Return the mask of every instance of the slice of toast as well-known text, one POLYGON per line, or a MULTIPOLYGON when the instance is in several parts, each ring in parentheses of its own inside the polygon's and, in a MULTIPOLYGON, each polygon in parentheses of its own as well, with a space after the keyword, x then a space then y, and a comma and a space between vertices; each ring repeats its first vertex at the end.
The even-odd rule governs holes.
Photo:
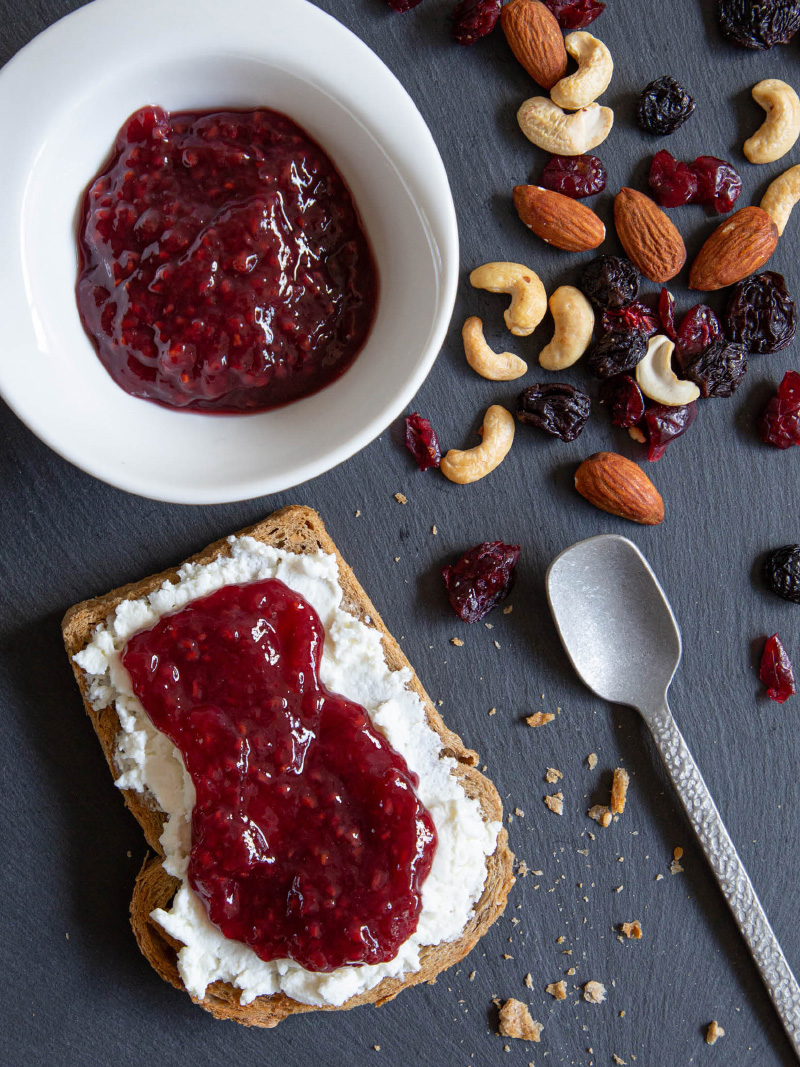
MULTIPOLYGON (((385 978, 378 985, 336 1007, 320 1008, 296 1001, 283 993, 260 996, 243 1007, 239 1001, 240 991, 228 982, 216 981, 210 985, 199 1004, 217 1018, 231 1019, 248 1026, 273 1027, 290 1014, 315 1010, 342 1010, 366 1003, 380 1005, 394 998, 404 988, 434 979, 438 973, 461 960, 503 911, 513 879, 512 868, 513 856, 508 847, 506 830, 501 828, 494 853, 486 859, 486 881, 471 918, 457 940, 421 948, 421 969, 398 979, 385 978)), ((336 556, 343 595, 342 608, 380 632, 385 660, 390 670, 412 669, 411 687, 423 701, 429 726, 441 737, 443 754, 457 760, 456 774, 467 796, 478 798, 485 820, 502 821, 502 805, 494 785, 476 769, 477 757, 444 723, 399 646, 384 625, 371 602, 331 540, 318 514, 305 506, 284 507, 256 525, 239 532, 271 546, 298 553, 320 551, 336 556)), ((185 991, 177 966, 178 943, 149 917, 154 908, 167 908, 180 883, 162 869, 163 852, 159 841, 165 817, 149 794, 123 789, 125 803, 139 823, 155 856, 146 858, 135 884, 131 907, 132 926, 141 951, 162 978, 185 991)), ((177 581, 177 567, 73 606, 65 615, 62 626, 63 637, 84 702, 115 778, 118 772, 114 759, 119 722, 113 705, 96 711, 88 700, 88 679, 73 657, 91 641, 95 627, 104 621, 123 600, 144 597, 168 581, 177 581)), ((215 542, 187 562, 203 564, 231 553, 227 539, 215 542)))

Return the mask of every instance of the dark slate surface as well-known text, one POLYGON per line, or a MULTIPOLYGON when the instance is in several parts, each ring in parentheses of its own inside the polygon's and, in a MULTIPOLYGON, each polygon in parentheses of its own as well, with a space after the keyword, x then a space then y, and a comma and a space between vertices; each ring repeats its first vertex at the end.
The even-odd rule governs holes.
MULTIPOLYGON (((771 1067, 795 1062, 755 970, 635 713, 594 700, 571 674, 552 627, 543 595, 543 574, 552 555, 579 538, 606 531, 625 533, 641 547, 660 576, 682 627, 686 654, 672 689, 673 707, 794 969, 800 968, 796 881, 800 872, 800 823, 796 818, 800 697, 780 708, 765 701, 754 671, 764 636, 777 630, 800 665, 800 611, 762 590, 756 563, 769 548, 800 539, 800 450, 780 454, 759 444, 753 421, 772 385, 798 360, 796 347, 756 360, 735 399, 704 403, 696 427, 650 472, 667 502, 667 520, 656 530, 635 527, 592 510, 570 488, 576 461, 607 447, 641 459, 641 451, 601 415, 569 446, 522 430, 510 456, 491 478, 466 489, 417 472, 401 447, 398 424, 350 462, 311 483, 272 498, 205 509, 152 503, 102 485, 55 456, 3 407, 0 470, 3 840, 0 969, 4 982, 1 1062, 16 1065, 197 1064, 352 1065, 610 1064, 613 1054, 638 1067, 710 1062, 771 1067), (538 874, 519 879, 506 913, 463 966, 381 1009, 294 1018, 268 1034, 214 1021, 157 978, 137 951, 126 917, 131 888, 144 853, 142 837, 111 782, 60 646, 59 619, 70 603, 174 563, 214 539, 292 501, 316 507, 452 726, 479 749, 509 808, 525 810, 509 827, 513 848, 538 874), (493 629, 464 627, 449 613, 437 572, 442 563, 479 540, 519 541, 523 550, 511 615, 494 614, 493 629), (540 1046, 515 1042, 507 1056, 496 1030, 492 996, 523 998, 546 1026, 540 1046), (618 825, 589 839, 588 803, 606 798, 611 769, 620 763, 633 774, 628 809, 618 825), (574 983, 598 978, 609 988, 607 1003, 555 1002, 543 991, 574 965, 574 983), (565 815, 551 815, 542 804, 548 765, 564 771, 565 815), (525 713, 561 708, 556 722, 536 732, 523 725, 525 713), (644 940, 619 943, 614 924, 639 918, 644 940), (716 1017, 728 1033, 713 1051, 703 1043, 704 1027, 716 1017), (667 872, 675 845, 685 848, 683 875, 667 872), (586 769, 590 750, 600 755, 596 772, 586 769)), ((447 0, 429 0, 407 16, 391 15, 382 0, 320 0, 375 49, 406 85, 433 130, 450 175, 460 223, 464 277, 448 343, 414 405, 434 420, 446 445, 470 445, 486 404, 512 401, 517 387, 491 384, 471 374, 460 351, 459 328, 467 312, 485 316, 490 340, 501 343, 501 299, 469 290, 466 272, 489 258, 524 260, 540 272, 549 290, 573 277, 582 258, 549 251, 521 227, 510 205, 510 186, 537 175, 543 161, 516 129, 515 109, 535 88, 497 35, 469 51, 448 43, 447 0)), ((739 145, 761 120, 748 89, 764 76, 798 79, 797 45, 762 55, 738 51, 719 39, 711 3, 613 0, 594 30, 610 47, 618 68, 605 101, 616 110, 617 127, 599 152, 609 168, 609 188, 641 183, 655 144, 631 124, 636 90, 666 72, 683 81, 697 97, 697 114, 668 143, 680 158, 716 153, 742 165, 745 204, 757 199, 784 163, 757 168, 744 163, 739 145)), ((71 0, 2 0, 0 62, 76 4, 71 0)), ((692 255, 715 223, 694 206, 674 213, 692 255)), ((800 291, 795 219, 772 264, 800 291)), ((533 362, 547 329, 516 349, 533 362)), ((610 222, 611 192, 599 197, 599 212, 610 222)), ((681 309, 694 302, 684 287, 674 287, 681 309)), ((577 367, 562 377, 577 384, 585 379, 577 367)))

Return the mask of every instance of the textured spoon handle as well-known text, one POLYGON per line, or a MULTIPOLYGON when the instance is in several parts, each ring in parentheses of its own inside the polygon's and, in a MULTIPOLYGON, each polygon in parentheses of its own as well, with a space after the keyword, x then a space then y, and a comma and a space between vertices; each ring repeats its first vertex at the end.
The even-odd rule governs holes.
POLYGON ((662 758, 724 894, 755 961, 796 1053, 800 1059, 800 987, 788 964, 744 866, 729 835, 707 786, 665 701, 662 707, 645 715, 662 758))

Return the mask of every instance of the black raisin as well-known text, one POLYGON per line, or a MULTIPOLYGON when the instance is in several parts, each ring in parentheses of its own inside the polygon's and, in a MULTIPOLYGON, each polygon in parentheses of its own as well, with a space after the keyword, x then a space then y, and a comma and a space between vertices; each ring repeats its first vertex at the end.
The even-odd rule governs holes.
POLYGON ((745 278, 733 288, 726 311, 726 331, 732 340, 742 343, 753 353, 762 354, 774 353, 787 347, 796 335, 796 306, 787 289, 784 277, 776 272, 768 271, 745 278))
POLYGON ((736 45, 749 49, 760 50, 772 48, 776 44, 788 43, 800 27, 800 4, 795 0, 720 0, 718 9, 720 25, 723 34, 736 45))
POLYGON ((636 299, 638 294, 640 275, 637 269, 630 260, 611 255, 595 258, 584 268, 579 283, 580 288, 594 305, 604 310, 615 310, 626 306, 636 299))
POLYGON ((727 341, 725 338, 717 338, 698 354, 688 357, 682 366, 684 376, 699 386, 702 398, 730 397, 735 391, 745 375, 747 368, 747 350, 743 345, 727 341))
POLYGON ((520 422, 537 427, 565 441, 571 441, 577 438, 582 431, 591 411, 591 402, 589 396, 568 384, 560 383, 546 383, 527 387, 519 396, 517 418, 520 422))
POLYGON ((632 371, 648 352, 648 337, 645 332, 634 330, 610 330, 591 345, 586 354, 586 365, 590 374, 599 379, 607 379, 632 371))
POLYGON ((764 578, 771 590, 783 599, 800 604, 800 544, 791 544, 782 547, 771 553, 764 566, 764 578))
POLYGON ((665 76, 648 84, 641 94, 637 108, 637 117, 640 127, 650 133, 660 135, 670 134, 679 128, 689 117, 695 109, 695 102, 686 90, 671 77, 665 76))

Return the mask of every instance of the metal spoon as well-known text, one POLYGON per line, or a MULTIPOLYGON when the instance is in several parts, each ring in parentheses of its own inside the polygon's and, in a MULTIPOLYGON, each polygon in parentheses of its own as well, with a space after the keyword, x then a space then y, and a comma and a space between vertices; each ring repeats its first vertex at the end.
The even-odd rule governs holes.
POLYGON ((603 700, 636 707, 649 727, 659 752, 782 1021, 796 1054, 800 1057, 800 989, 706 785, 670 712, 666 694, 682 655, 680 633, 668 601, 651 568, 634 544, 619 535, 602 535, 576 543, 557 556, 548 569, 546 580, 549 603, 565 650, 582 681, 603 700))

